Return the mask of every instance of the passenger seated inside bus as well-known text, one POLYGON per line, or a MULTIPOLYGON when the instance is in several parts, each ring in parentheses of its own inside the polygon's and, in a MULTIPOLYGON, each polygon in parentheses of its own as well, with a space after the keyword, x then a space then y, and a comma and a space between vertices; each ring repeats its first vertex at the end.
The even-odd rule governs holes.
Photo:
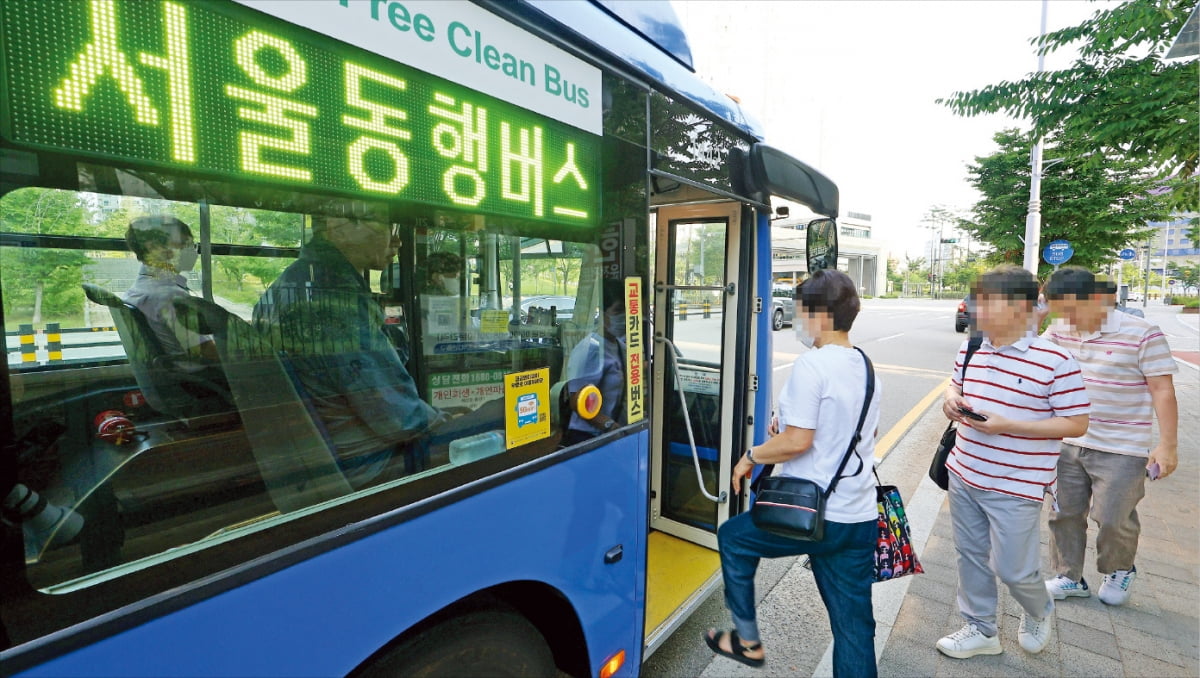
POLYGON ((463 267, 462 257, 450 252, 432 252, 424 261, 424 266, 426 273, 426 283, 420 293, 438 296, 459 296, 461 292, 459 275, 463 267))
POLYGON ((568 429, 563 439, 563 445, 567 446, 587 440, 624 424, 625 418, 624 396, 625 392, 625 319, 624 284, 618 280, 604 280, 602 284, 602 312, 597 322, 599 326, 579 342, 571 352, 567 367, 568 389, 571 414, 568 429), (594 416, 587 418, 580 414, 576 402, 582 390, 589 385, 595 386, 601 394, 601 406, 594 416))
POLYGON ((187 224, 173 216, 141 216, 131 221, 125 234, 126 245, 141 264, 137 277, 121 299, 139 311, 153 336, 140 341, 128 336, 124 341, 138 341, 149 354, 125 347, 131 360, 137 355, 145 355, 151 362, 145 365, 145 375, 153 384, 142 384, 154 406, 171 415, 187 416, 234 411, 215 345, 211 337, 189 329, 177 318, 173 300, 193 296, 185 276, 193 269, 198 257, 198 247, 187 224))
POLYGON ((187 224, 176 218, 168 216, 144 216, 132 220, 125 235, 126 244, 142 264, 137 278, 122 299, 142 312, 165 352, 175 356, 184 356, 197 360, 192 369, 203 369, 203 361, 216 362, 219 358, 211 337, 190 331, 177 322, 172 301, 179 296, 192 296, 184 274, 191 271, 198 258, 198 247, 187 224))
POLYGON ((384 310, 374 298, 361 271, 387 269, 400 245, 397 230, 385 222, 360 218, 313 215, 311 240, 301 248, 299 258, 285 269, 260 298, 253 311, 253 322, 275 347, 285 352, 305 397, 309 398, 318 423, 334 447, 342 470, 353 487, 359 487, 379 476, 398 448, 404 449, 407 474, 425 469, 428 453, 415 444, 422 433, 443 417, 421 399, 414 383, 384 331, 384 310))
POLYGON ((477 432, 476 428, 502 420, 502 403, 489 404, 495 415, 455 419, 422 401, 415 383, 384 330, 384 312, 361 272, 387 270, 400 244, 397 228, 378 220, 350 217, 313 215, 311 240, 301 248, 299 258, 284 270, 260 298, 253 311, 253 322, 276 348, 283 351, 304 398, 309 401, 317 424, 334 448, 341 470, 356 489, 379 479, 422 471, 430 466, 430 447, 452 438, 477 432), (403 460, 403 468, 384 473, 397 455, 403 460))

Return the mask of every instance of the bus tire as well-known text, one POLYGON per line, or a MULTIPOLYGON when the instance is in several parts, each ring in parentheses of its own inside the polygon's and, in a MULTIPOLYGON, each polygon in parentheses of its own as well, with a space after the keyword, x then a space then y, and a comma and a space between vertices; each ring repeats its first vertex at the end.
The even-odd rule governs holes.
POLYGON ((353 674, 357 678, 389 678, 396 676, 428 678, 472 676, 489 677, 554 677, 557 673, 552 653, 545 640, 534 625, 522 616, 510 610, 483 610, 450 619, 405 640, 376 658, 353 674))
POLYGON ((782 310, 776 310, 773 315, 772 326, 773 331, 779 331, 783 326, 783 314, 782 310))

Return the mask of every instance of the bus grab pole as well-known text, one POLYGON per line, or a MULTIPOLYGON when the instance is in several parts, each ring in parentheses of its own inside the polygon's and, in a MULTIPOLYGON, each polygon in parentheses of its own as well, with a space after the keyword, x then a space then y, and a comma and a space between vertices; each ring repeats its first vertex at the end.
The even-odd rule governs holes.
POLYGON ((699 462, 697 447, 695 442, 689 413, 679 376, 677 357, 677 350, 670 340, 662 336, 655 336, 654 340, 667 346, 668 352, 671 357, 676 388, 680 396, 680 403, 683 413, 699 489, 706 498, 715 503, 725 503, 728 498, 728 491, 721 491, 719 496, 710 494, 705 487, 699 462))

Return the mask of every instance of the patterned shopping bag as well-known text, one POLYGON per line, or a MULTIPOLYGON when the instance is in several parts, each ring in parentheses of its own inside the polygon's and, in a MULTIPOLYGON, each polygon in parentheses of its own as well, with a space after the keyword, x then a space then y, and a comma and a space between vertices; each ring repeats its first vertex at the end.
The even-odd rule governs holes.
POLYGON ((879 532, 875 557, 875 582, 887 581, 911 574, 918 574, 924 571, 913 548, 909 524, 899 491, 895 486, 885 485, 877 485, 878 525, 879 532))

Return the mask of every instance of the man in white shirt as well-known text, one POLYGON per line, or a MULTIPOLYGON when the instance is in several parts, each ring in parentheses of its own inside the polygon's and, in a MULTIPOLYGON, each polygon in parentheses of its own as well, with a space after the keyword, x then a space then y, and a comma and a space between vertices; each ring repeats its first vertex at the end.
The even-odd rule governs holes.
POLYGON ((1058 506, 1049 519, 1051 562, 1057 576, 1045 583, 1053 598, 1088 597, 1091 591, 1082 575, 1088 517, 1097 524, 1097 568, 1104 576, 1097 595, 1104 604, 1119 605, 1126 603, 1137 571, 1134 563, 1140 531, 1136 506, 1145 494, 1145 478, 1164 478, 1176 470, 1178 410, 1172 376, 1178 369, 1161 329, 1144 319, 1115 309, 1116 285, 1081 267, 1063 267, 1051 276, 1045 288, 1053 311, 1060 317, 1041 335, 1068 352, 1078 361, 1092 406, 1090 427, 1083 436, 1064 439, 1058 466, 1058 506), (1153 445, 1153 418, 1158 417, 1159 441, 1153 445))

